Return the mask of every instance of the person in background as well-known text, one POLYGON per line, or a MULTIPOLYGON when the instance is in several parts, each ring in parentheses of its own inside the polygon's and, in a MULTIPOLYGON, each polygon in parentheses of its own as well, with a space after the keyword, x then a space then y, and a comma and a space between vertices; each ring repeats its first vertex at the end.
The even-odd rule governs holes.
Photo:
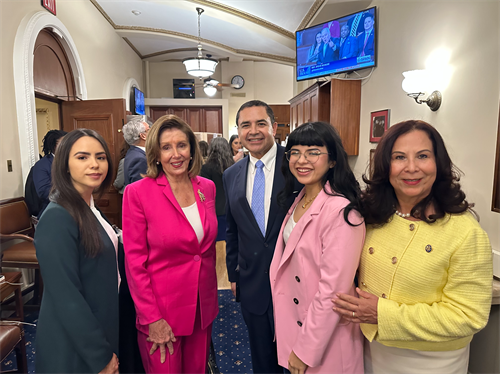
POLYGON ((334 309, 348 321, 361 324, 361 329, 366 338, 364 364, 367 373, 468 373, 469 345, 474 335, 486 325, 490 309, 492 290, 492 254, 488 237, 470 211, 471 207, 459 183, 459 171, 454 167, 441 136, 430 124, 417 120, 408 120, 389 127, 375 150, 373 174, 369 179, 366 175, 362 177, 367 186, 362 195, 362 210, 368 227, 360 262, 358 298, 341 292, 334 299, 334 309))
POLYGON ((234 162, 236 162, 240 160, 244 157, 243 147, 240 140, 238 135, 236 134, 235 134, 230 137, 229 143, 230 149, 231 147, 234 162))
POLYGON ((125 188, 124 167, 124 160, 127 153, 130 148, 130 146, 124 139, 122 147, 120 150, 120 159, 119 163, 115 180, 112 185, 117 189, 120 194, 123 194, 125 188))
POLYGON ((118 373, 119 316, 118 305, 118 294, 119 278, 117 267, 118 238, 110 224, 94 204, 93 192, 97 199, 110 188, 112 181, 112 161, 110 152, 103 138, 93 130, 77 129, 67 134, 59 146, 53 163, 51 201, 40 218, 35 234, 34 243, 44 283, 44 291, 37 325, 35 369, 37 373, 118 373))
POLYGON ((345 59, 357 56, 357 42, 355 37, 349 35, 350 33, 349 25, 347 23, 342 26, 341 31, 341 36, 338 41, 339 49, 339 59, 345 59))
POLYGON ((374 18, 372 14, 368 13, 365 17, 363 21, 364 27, 364 32, 357 36, 357 52, 359 57, 366 56, 374 56, 374 45, 375 41, 374 36, 374 18))
POLYGON ((293 196, 289 199, 287 208, 280 208, 277 203, 277 194, 285 187, 285 180, 280 170, 285 148, 276 144, 274 137, 277 127, 272 109, 265 102, 253 100, 241 105, 235 118, 238 125, 238 134, 243 146, 249 150, 250 155, 226 170, 223 175, 223 180, 226 197, 226 219, 227 223, 226 240, 226 261, 229 281, 234 295, 241 300, 241 311, 248 329, 253 369, 253 373, 282 373, 283 369, 278 365, 274 329, 274 323, 269 276, 269 269, 280 228, 287 210, 293 200, 293 196))
POLYGON ((308 56, 307 62, 316 63, 318 63, 320 53, 322 45, 322 37, 321 32, 318 32, 315 37, 315 40, 309 51, 308 56))
POLYGON ((320 53, 318 63, 328 63, 333 61, 338 60, 338 48, 334 40, 332 40, 330 32, 328 28, 323 28, 321 32, 323 43, 320 49, 320 53))
MULTIPOLYGON (((32 169, 32 182, 38 198, 38 214, 35 210, 33 213, 37 213, 37 217, 39 218, 49 203, 49 193, 52 186, 52 180, 51 171, 55 153, 59 143, 63 137, 68 133, 61 130, 51 130, 47 132, 42 141, 42 151, 44 155, 40 160, 36 162, 32 169)), ((30 190, 31 187, 26 189, 30 190)))
POLYGON ((202 140, 198 143, 202 158, 203 162, 203 165, 206 161, 208 156, 209 149, 209 145, 206 141, 202 140))
POLYGON ((127 186, 127 185, 142 179, 146 173, 147 169, 145 146, 148 132, 150 128, 149 124, 143 120, 142 116, 137 116, 123 126, 122 132, 125 140, 130 146, 130 149, 128 150, 124 159, 124 164, 123 168, 124 172, 124 185, 127 186))
POLYGON ((217 221, 215 207, 216 190, 213 182, 198 176, 202 165, 202 159, 196 138, 190 127, 178 116, 166 115, 157 120, 149 133, 146 145, 148 167, 146 177, 125 189, 123 200, 123 234, 126 272, 130 291, 136 307, 139 349, 146 373, 205 373, 211 337, 212 323, 218 313, 215 239, 217 234, 217 221))
POLYGON ((216 210, 218 225, 218 230, 217 241, 226 240, 226 221, 225 217, 226 203, 225 193, 222 178, 223 173, 226 169, 234 164, 231 149, 226 139, 221 137, 212 139, 207 160, 203 166, 202 166, 200 175, 205 178, 212 180, 216 187, 216 210))
POLYGON ((305 123, 291 133, 286 148, 286 159, 281 167, 286 181, 285 189, 278 195, 278 201, 286 204, 294 189, 294 176, 304 187, 290 208, 281 228, 269 273, 273 298, 277 347, 279 364, 293 373, 363 373, 363 337, 357 324, 345 323, 338 313, 331 313, 330 304, 336 292, 342 292, 355 296, 354 280, 359 261, 365 234, 365 225, 359 212, 360 198, 360 188, 348 163, 348 159, 339 136, 331 124, 321 122, 305 123))

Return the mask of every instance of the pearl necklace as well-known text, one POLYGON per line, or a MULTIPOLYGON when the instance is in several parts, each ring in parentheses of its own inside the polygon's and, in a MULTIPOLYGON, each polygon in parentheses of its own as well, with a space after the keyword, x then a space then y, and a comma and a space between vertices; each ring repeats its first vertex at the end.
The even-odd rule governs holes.
POLYGON ((397 210, 396 209, 395 214, 403 218, 407 218, 410 217, 411 214, 409 213, 405 213, 407 214, 402 213, 397 210))
MULTIPOLYGON (((317 194, 308 201, 305 201, 303 205, 302 206, 302 207, 304 210, 307 206, 309 204, 318 196, 319 192, 317 194)), ((307 194, 304 194, 304 200, 306 200, 307 196, 307 194)))

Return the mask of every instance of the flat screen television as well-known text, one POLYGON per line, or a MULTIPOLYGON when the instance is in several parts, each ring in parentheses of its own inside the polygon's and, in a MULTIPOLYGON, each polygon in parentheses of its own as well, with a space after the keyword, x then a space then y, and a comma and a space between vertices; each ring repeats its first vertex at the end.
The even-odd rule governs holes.
POLYGON ((145 115, 144 93, 141 91, 136 87, 134 87, 134 110, 135 114, 141 115, 145 115))
POLYGON ((297 81, 312 79, 332 74, 343 73, 376 66, 377 46, 376 6, 368 9, 332 20, 324 23, 301 30, 296 32, 296 75, 297 81))

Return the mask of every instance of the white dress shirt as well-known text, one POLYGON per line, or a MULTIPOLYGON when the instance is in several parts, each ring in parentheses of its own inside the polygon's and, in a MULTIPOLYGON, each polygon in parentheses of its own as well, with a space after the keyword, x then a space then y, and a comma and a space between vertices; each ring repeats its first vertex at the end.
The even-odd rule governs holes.
MULTIPOLYGON (((267 226, 269 214, 274 177, 277 151, 277 144, 274 142, 270 150, 260 159, 264 164, 263 170, 265 178, 265 198, 264 202, 265 218, 265 226, 267 231, 267 226)), ((251 207, 253 188, 256 168, 255 165, 258 159, 249 154, 249 161, 247 173, 246 195, 249 206, 251 207)))

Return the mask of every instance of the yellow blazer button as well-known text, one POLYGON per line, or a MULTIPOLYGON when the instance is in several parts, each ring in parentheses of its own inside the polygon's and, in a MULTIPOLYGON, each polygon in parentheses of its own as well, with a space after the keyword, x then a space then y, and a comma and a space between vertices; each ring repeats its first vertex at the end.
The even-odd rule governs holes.
POLYGON ((374 248, 373 247, 369 247, 368 252, 369 250, 369 254, 373 254, 374 252, 374 248))
POLYGON ((382 296, 382 298, 386 299, 387 297, 385 293, 383 293, 382 296))
POLYGON ((409 225, 410 232, 411 230, 412 232, 415 228, 415 225, 413 223, 409 225))
POLYGON ((392 259, 392 263, 395 264, 397 263, 397 257, 393 257, 392 259))

